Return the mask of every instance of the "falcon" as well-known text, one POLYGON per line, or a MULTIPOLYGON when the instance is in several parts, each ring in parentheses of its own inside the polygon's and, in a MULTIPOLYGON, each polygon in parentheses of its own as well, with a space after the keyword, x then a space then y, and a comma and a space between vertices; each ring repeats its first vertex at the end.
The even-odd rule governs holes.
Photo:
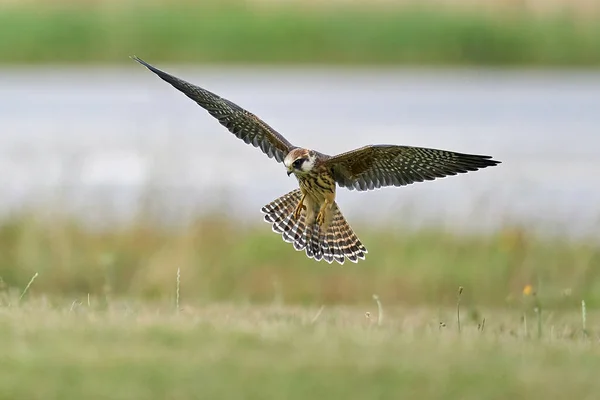
POLYGON ((294 174, 300 187, 270 202, 261 209, 265 221, 272 225, 272 230, 281 235, 284 241, 291 243, 296 250, 305 251, 307 256, 317 261, 324 260, 329 263, 336 261, 341 264, 347 259, 355 263, 365 258, 367 250, 343 216, 336 202, 336 186, 352 190, 365 191, 388 186, 402 186, 489 167, 501 163, 490 156, 469 154, 437 149, 396 145, 369 145, 344 153, 333 156, 293 145, 283 136, 255 115, 232 102, 209 91, 171 75, 134 56, 132 58, 191 99, 204 109, 239 139, 258 148, 270 158, 284 164, 288 176, 294 174))

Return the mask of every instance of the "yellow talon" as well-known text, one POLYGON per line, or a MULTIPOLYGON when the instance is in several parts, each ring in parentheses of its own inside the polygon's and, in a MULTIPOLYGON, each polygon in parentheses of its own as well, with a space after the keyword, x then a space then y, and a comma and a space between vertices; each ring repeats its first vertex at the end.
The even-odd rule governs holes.
POLYGON ((294 219, 298 220, 302 211, 302 210, 306 210, 306 206, 303 205, 303 203, 305 196, 303 196, 299 202, 294 212, 294 219))
POLYGON ((321 226, 324 222, 324 214, 322 211, 318 213, 316 220, 317 224, 321 226))
POLYGON ((325 221, 325 213, 327 209, 331 209, 333 203, 334 202, 326 198, 324 202, 320 208, 320 210, 316 218, 316 221, 319 226, 323 226, 325 221))
POLYGON ((299 219, 301 212, 306 209, 306 206, 302 205, 299 205, 296 209, 294 213, 294 217, 296 220, 299 219))

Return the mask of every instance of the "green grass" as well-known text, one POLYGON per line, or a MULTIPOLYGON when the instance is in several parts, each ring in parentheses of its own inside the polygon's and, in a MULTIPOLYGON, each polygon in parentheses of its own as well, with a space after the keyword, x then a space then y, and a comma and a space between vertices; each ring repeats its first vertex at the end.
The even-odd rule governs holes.
POLYGON ((204 217, 176 229, 153 224, 149 215, 100 231, 88 230, 77 220, 48 212, 15 215, 0 222, 0 398, 55 399, 191 399, 196 398, 293 399, 532 399, 594 398, 600 387, 596 374, 600 366, 600 246, 592 240, 544 239, 527 230, 507 227, 491 235, 455 234, 439 227, 416 231, 356 225, 355 229, 369 249, 368 259, 358 264, 332 265, 311 261, 271 232, 267 224, 239 226, 238 221, 204 217), (460 302, 460 333, 457 318, 458 286, 463 286, 460 302), (585 329, 582 322, 581 299, 587 302, 585 329), (179 308, 176 300, 178 268, 180 272, 179 308), (522 293, 527 284, 533 285, 533 293, 522 293), (382 309, 373 300, 377 293, 382 309))
POLYGON ((93 297, 90 305, 35 299, 20 305, 3 303, 0 309, 0 392, 4 398, 49 399, 190 399, 194 398, 221 399, 375 399, 532 399, 593 398, 600 388, 597 372, 600 367, 600 348, 597 333, 583 337, 576 313, 556 315, 543 321, 544 336, 540 339, 526 336, 517 314, 490 310, 483 333, 472 322, 465 322, 460 336, 452 322, 453 312, 427 309, 389 309, 381 326, 376 323, 376 307, 326 307, 315 321, 317 308, 240 306, 221 304, 188 305, 180 313, 165 304, 118 303, 99 309, 93 297), (440 316, 449 320, 444 328, 439 328, 440 316), (365 311, 371 310, 371 319, 365 318, 365 311))
POLYGON ((211 2, 133 3, 105 5, 54 6, 43 2, 31 5, 4 5, 0 13, 0 63, 55 63, 128 62, 128 55, 135 54, 154 62, 239 63, 379 65, 415 64, 425 65, 600 66, 600 25, 595 18, 582 19, 570 13, 558 15, 528 13, 524 8, 509 12, 487 13, 447 8, 383 7, 367 8, 345 4, 339 6, 306 8, 298 4, 264 7, 235 2, 211 2))
POLYGON ((377 294, 388 304, 426 304, 438 306, 455 304, 457 287, 464 286, 464 307, 471 305, 516 307, 521 305, 523 287, 533 285, 539 299, 547 307, 577 307, 583 298, 591 308, 600 305, 600 247, 595 239, 543 238, 525 229, 507 227, 489 235, 455 233, 441 227, 416 230, 379 226, 373 227, 355 222, 354 229, 369 251, 367 259, 356 264, 346 262, 343 266, 310 260, 272 232, 268 224, 261 222, 240 226, 236 220, 200 217, 186 226, 168 229, 152 222, 148 216, 100 231, 87 230, 80 222, 54 213, 17 215, 0 221, 0 275, 7 290, 22 290, 35 273, 40 273, 29 290, 34 294, 69 296, 131 297, 145 299, 174 298, 177 269, 181 271, 181 290, 185 297, 203 301, 270 302, 276 300, 289 304, 363 304, 371 301, 372 294, 377 294))

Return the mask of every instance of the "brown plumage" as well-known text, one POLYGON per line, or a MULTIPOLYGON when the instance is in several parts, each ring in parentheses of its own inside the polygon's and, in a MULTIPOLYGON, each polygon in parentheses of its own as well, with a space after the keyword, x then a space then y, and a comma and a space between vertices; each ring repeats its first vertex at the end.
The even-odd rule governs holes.
POLYGON ((428 148, 393 145, 370 145, 334 156, 325 155, 316 151, 295 146, 258 117, 225 98, 173 76, 154 67, 136 57, 132 57, 206 110, 239 139, 260 149, 269 157, 285 164, 288 175, 294 174, 298 181, 299 188, 273 201, 262 208, 266 221, 272 224, 273 230, 281 235, 284 240, 293 244, 296 250, 305 250, 307 256, 316 260, 337 261, 342 264, 346 258, 354 262, 364 258, 367 251, 341 213, 335 199, 337 186, 363 191, 389 186, 402 186, 494 166, 500 163, 489 156, 468 154, 428 148))
POLYGON ((307 229, 306 214, 302 213, 298 219, 293 218, 293 212, 302 196, 302 190, 296 189, 276 199, 263 207, 261 211, 265 214, 264 220, 272 225, 273 231, 282 235, 283 240, 293 244, 294 248, 299 251, 305 250, 307 256, 318 261, 323 259, 329 263, 336 261, 342 265, 346 258, 353 262, 364 259, 367 251, 343 216, 335 203, 331 223, 328 229, 322 229, 318 224, 312 223, 311 229, 307 229))

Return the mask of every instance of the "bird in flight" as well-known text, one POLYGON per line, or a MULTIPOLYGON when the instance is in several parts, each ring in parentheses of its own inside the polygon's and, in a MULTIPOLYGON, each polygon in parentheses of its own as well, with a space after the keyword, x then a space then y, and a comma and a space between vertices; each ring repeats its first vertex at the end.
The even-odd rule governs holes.
POLYGON ((318 261, 323 259, 329 263, 336 261, 341 264, 347 259, 353 262, 366 258, 367 250, 343 216, 336 202, 336 185, 352 190, 364 191, 389 186, 402 186, 494 166, 500 163, 490 156, 469 154, 437 149, 396 145, 370 145, 333 156, 293 145, 283 136, 256 116, 236 104, 209 91, 160 70, 133 55, 134 59, 197 103, 239 139, 258 148, 270 158, 284 164, 289 177, 292 173, 297 178, 299 187, 262 207, 265 221, 271 224, 274 232, 282 235, 283 240, 292 244, 297 251, 305 251, 307 256, 318 261))

